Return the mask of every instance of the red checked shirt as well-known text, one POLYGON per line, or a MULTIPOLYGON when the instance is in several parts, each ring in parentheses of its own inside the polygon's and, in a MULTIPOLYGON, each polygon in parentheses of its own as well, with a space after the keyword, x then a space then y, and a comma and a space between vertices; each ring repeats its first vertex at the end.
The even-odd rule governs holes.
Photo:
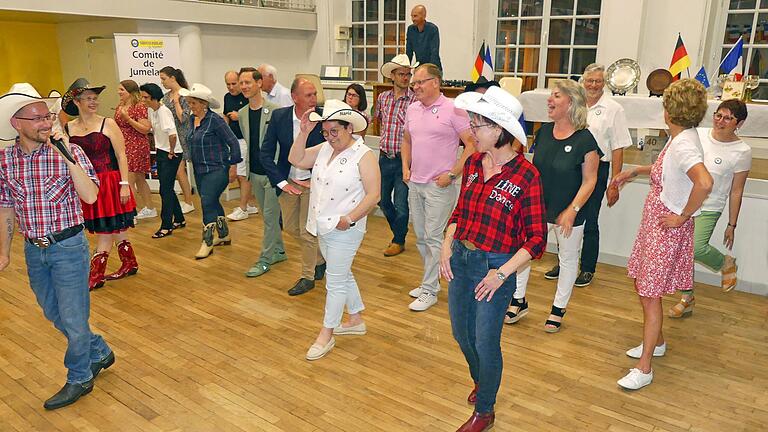
MULTIPOLYGON (((48 145, 43 145, 38 149, 29 154, 24 153, 18 143, 0 150, 0 208, 14 208, 21 234, 28 238, 38 238, 83 223, 81 204, 68 168, 63 157, 48 145)), ((98 185, 98 181, 93 167, 82 149, 76 145, 71 145, 71 154, 92 180, 98 185)))
POLYGON ((380 120, 380 149, 382 153, 393 155, 401 151, 407 107, 415 101, 415 93, 409 88, 407 88, 405 94, 395 99, 393 90, 389 90, 379 95, 375 106, 374 117, 380 120))
POLYGON ((541 182, 538 170, 522 155, 518 155, 501 168, 501 172, 486 181, 483 177, 482 159, 485 153, 475 153, 467 161, 464 166, 461 191, 458 203, 448 223, 457 223, 454 239, 471 241, 479 250, 496 253, 514 253, 521 248, 527 250, 534 259, 541 257, 546 247, 547 226, 541 182))

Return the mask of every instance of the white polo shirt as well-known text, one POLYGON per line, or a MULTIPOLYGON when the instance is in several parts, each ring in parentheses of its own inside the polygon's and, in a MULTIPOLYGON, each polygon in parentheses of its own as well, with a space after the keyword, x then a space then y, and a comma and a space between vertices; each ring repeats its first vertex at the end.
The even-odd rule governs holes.
MULTIPOLYGON (((148 112, 148 116, 150 120, 156 149, 170 152, 170 147, 169 136, 177 134, 174 118, 172 113, 165 105, 161 104, 157 111, 147 107, 148 112)), ((183 152, 181 143, 177 140, 173 153, 179 154, 183 152)))
POLYGON ((623 107, 618 103, 608 94, 604 93, 597 103, 588 109, 588 128, 595 138, 604 155, 600 161, 609 162, 612 160, 612 151, 618 149, 629 147, 632 143, 623 107))
POLYGON ((712 192, 702 205, 702 211, 722 212, 725 207, 727 199, 731 190, 734 174, 750 170, 752 160, 751 147, 740 139, 732 142, 723 142, 715 140, 711 134, 712 128, 698 128, 698 132, 704 153, 704 162, 714 181, 712 192))

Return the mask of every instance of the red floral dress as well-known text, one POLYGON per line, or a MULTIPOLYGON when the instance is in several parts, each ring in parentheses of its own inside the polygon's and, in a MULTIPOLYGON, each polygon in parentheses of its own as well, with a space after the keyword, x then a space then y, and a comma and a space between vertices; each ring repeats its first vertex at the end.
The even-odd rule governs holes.
POLYGON ((677 290, 693 290, 694 258, 693 238, 694 234, 694 221, 692 217, 678 228, 666 228, 660 225, 661 218, 672 213, 662 202, 660 197, 662 189, 662 170, 664 157, 668 144, 659 155, 651 170, 650 177, 650 191, 645 202, 639 231, 628 264, 628 275, 634 279, 638 296, 644 297, 659 298, 666 294, 675 294, 677 290))
MULTIPOLYGON (((127 159, 129 172, 142 173, 149 173, 151 168, 150 163, 150 148, 148 136, 139 132, 123 119, 119 112, 120 106, 115 113, 114 119, 121 131, 123 135, 125 143, 125 151, 127 159)), ((128 116, 135 121, 143 119, 148 119, 148 114, 146 106, 140 103, 137 103, 128 108, 128 116)))

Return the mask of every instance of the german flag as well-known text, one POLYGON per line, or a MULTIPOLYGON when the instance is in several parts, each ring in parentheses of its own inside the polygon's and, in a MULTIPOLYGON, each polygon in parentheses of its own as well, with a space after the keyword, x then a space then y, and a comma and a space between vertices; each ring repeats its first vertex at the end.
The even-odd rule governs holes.
POLYGON ((485 41, 483 41, 478 54, 473 65, 473 68, 471 72, 471 77, 473 82, 476 82, 479 77, 483 74, 484 58, 486 49, 485 46, 485 41))
POLYGON ((682 71, 688 68, 691 64, 691 62, 679 32, 678 38, 669 69, 668 70, 673 76, 673 82, 680 79, 682 71))

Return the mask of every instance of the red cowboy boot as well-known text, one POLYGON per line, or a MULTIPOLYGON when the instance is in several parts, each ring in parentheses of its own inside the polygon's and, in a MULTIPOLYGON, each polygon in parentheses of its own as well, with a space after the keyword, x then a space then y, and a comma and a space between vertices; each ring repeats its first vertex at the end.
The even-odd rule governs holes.
POLYGON ((98 252, 93 255, 90 265, 89 284, 89 290, 91 291, 97 288, 101 288, 105 284, 104 274, 109 256, 109 252, 98 252))
POLYGON ((467 422, 464 423, 456 432, 484 432, 488 430, 493 426, 495 418, 495 414, 492 412, 486 413, 482 413, 474 412, 467 422))
POLYGON ((116 280, 128 276, 136 274, 138 270, 138 264, 133 250, 131 244, 128 240, 123 240, 116 246, 121 260, 121 267, 115 272, 105 276, 105 280, 116 280))
POLYGON ((478 383, 475 383, 473 389, 469 395, 467 399, 467 402, 472 405, 474 405, 475 404, 477 399, 478 383))

